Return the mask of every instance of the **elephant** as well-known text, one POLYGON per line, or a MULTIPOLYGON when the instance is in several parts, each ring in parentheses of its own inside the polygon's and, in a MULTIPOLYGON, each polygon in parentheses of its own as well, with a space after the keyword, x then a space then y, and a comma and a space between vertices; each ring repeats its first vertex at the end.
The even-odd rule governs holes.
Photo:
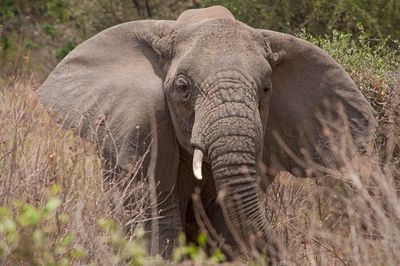
MULTIPOLYGON (((141 171, 136 171, 130 178, 137 179, 154 176, 159 213, 157 237, 151 240, 152 254, 162 254, 165 258, 169 257, 180 233, 193 234, 197 232, 192 196, 196 188, 207 218, 226 242, 248 254, 252 248, 273 258, 279 258, 279 247, 269 226, 260 192, 281 172, 288 172, 297 177, 312 177, 323 175, 324 169, 339 169, 343 163, 329 143, 330 138, 340 140, 346 132, 360 154, 369 155, 372 151, 376 125, 372 108, 343 67, 322 49, 306 41, 288 34, 262 29, 255 29, 237 20, 228 9, 220 5, 206 8, 187 10, 175 20, 145 20, 128 22, 106 29, 78 46, 59 63, 37 91, 39 101, 63 128, 73 130, 82 138, 96 144, 104 169, 114 169, 114 175, 105 174, 105 180, 117 178, 141 160, 141 171), (333 126, 333 121, 346 116, 348 130, 333 126)), ((346 148, 345 155, 356 156, 346 148)))

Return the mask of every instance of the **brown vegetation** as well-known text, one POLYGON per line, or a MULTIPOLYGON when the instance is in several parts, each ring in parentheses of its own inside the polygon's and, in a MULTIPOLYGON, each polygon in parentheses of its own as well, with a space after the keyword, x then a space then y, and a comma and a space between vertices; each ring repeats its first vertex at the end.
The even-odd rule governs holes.
MULTIPOLYGON (((272 226, 282 243, 285 264, 338 265, 397 265, 400 261, 400 256, 397 251, 400 245, 400 198, 398 194, 398 158, 394 147, 399 140, 398 115, 397 110, 392 110, 389 122, 385 121, 388 129, 382 150, 386 154, 382 172, 371 171, 376 164, 367 158, 360 158, 348 164, 344 171, 338 172, 338 176, 315 179, 297 179, 282 173, 265 194, 266 209, 272 226)), ((116 261, 123 262, 127 258, 122 255, 126 244, 116 247, 109 238, 117 237, 102 229, 100 221, 112 217, 109 200, 102 185, 100 164, 93 147, 72 134, 58 127, 50 118, 36 101, 35 90, 37 86, 32 79, 22 78, 12 81, 0 91, 0 202, 15 214, 17 212, 15 200, 37 206, 44 205, 56 183, 62 188, 58 195, 61 200, 61 205, 51 218, 56 228, 46 241, 61 241, 70 234, 74 236, 72 245, 67 248, 81 250, 85 255, 81 257, 68 256, 69 263, 78 264, 91 262, 102 265, 108 265, 116 261)), ((36 257, 36 263, 41 264, 46 261, 44 254, 28 244, 34 229, 28 229, 20 224, 17 228, 20 240, 15 246, 2 244, 3 254, 2 262, 9 264, 30 263, 29 258, 36 257)), ((143 182, 134 186, 136 190, 131 190, 130 195, 136 195, 138 204, 131 209, 135 212, 130 214, 131 222, 139 224, 143 221, 147 199, 147 186, 143 182)), ((46 222, 37 228, 44 230, 52 223, 46 222)), ((197 256, 194 259, 206 264, 206 258, 197 256)), ((399 104, 398 93, 389 98, 399 104)), ((0 225, 0 238, 5 236, 0 225)), ((51 249, 52 244, 42 246, 51 249)), ((58 256, 55 251, 54 259, 58 256)), ((123 238, 118 232, 118 237, 123 238)))

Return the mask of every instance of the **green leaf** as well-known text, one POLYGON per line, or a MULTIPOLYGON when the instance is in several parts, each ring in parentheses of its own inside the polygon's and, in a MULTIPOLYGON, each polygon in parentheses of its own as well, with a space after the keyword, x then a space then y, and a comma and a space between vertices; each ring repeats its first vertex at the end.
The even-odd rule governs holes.
POLYGON ((205 247, 205 246, 207 243, 207 238, 205 234, 204 233, 200 233, 197 238, 197 242, 200 247, 205 247))
POLYGON ((61 185, 57 184, 53 184, 50 188, 50 193, 54 196, 59 194, 61 190, 61 185))
POLYGON ((32 235, 32 238, 34 243, 36 247, 41 246, 43 242, 43 235, 41 231, 39 230, 35 230, 32 235))
POLYGON ((77 259, 81 258, 85 256, 86 256, 87 253, 86 252, 83 248, 74 248, 76 249, 72 249, 71 254, 71 256, 77 259))
POLYGON ((187 251, 186 247, 176 247, 173 251, 172 259, 175 263, 179 263, 182 259, 187 253, 187 251))
POLYGON ((38 210, 34 207, 30 205, 25 205, 22 209, 19 215, 18 219, 18 223, 22 226, 26 227, 27 226, 33 226, 37 225, 40 221, 42 217, 40 211, 38 210))
POLYGON ((58 215, 58 219, 61 223, 66 224, 70 221, 68 220, 70 220, 68 215, 63 213, 62 213, 58 215))
POLYGON ((211 259, 213 259, 211 260, 217 263, 221 263, 225 261, 226 261, 226 257, 222 252, 221 250, 217 248, 214 252, 211 259))
POLYGON ((135 231, 135 235, 136 239, 143 239, 145 232, 144 228, 140 226, 141 227, 136 228, 135 231))
POLYGON ((16 227, 15 223, 12 219, 8 218, 4 219, 3 218, 0 222, 0 233, 2 232, 6 232, 8 233, 16 231, 16 227))
POLYGON ((68 247, 70 244, 71 246, 71 244, 74 239, 74 237, 72 233, 68 233, 62 240, 61 242, 61 246, 66 247, 68 247))
POLYGON ((187 253, 191 259, 195 259, 198 253, 198 247, 192 244, 188 246, 187 247, 187 253))
POLYGON ((47 201, 47 202, 45 207, 46 211, 50 212, 54 212, 61 204, 61 200, 58 198, 53 198, 55 197, 51 198, 47 201))
POLYGON ((53 38, 56 36, 56 29, 52 25, 48 23, 45 23, 42 25, 42 29, 45 33, 53 38))
POLYGON ((117 225, 114 220, 110 219, 103 218, 99 220, 98 223, 102 230, 106 231, 110 231, 115 232, 117 229, 117 225))
POLYGON ((61 266, 66 266, 70 265, 70 264, 67 258, 62 258, 59 263, 58 265, 61 266))
POLYGON ((0 207, 0 218, 6 217, 6 218, 10 217, 10 210, 8 208, 4 207, 0 207))

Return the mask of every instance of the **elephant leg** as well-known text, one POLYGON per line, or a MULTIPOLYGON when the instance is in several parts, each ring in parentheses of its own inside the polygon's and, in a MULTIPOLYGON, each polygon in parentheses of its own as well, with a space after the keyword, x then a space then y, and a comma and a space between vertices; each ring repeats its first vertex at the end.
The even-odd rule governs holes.
MULTIPOLYGON (((157 201, 157 211, 158 217, 150 219, 145 223, 145 229, 147 233, 147 236, 150 240, 150 250, 154 251, 157 250, 156 252, 162 255, 163 258, 170 258, 177 241, 178 235, 183 231, 179 206, 179 202, 176 193, 175 189, 171 192, 162 192, 158 194, 157 201), (154 228, 154 222, 157 227, 154 228), (155 248, 154 245, 159 245, 155 248), (153 228, 156 232, 152 231, 153 228)), ((151 208, 149 208, 148 213, 152 212, 151 208)), ((150 255, 156 255, 155 253, 150 255)))
POLYGON ((148 244, 148 250, 156 253, 151 255, 161 254, 165 258, 169 258, 171 255, 179 234, 183 231, 182 226, 179 202, 175 187, 171 192, 159 191, 157 193, 156 217, 153 219, 151 206, 146 207, 145 217, 132 217, 132 215, 136 216, 140 216, 142 212, 138 211, 138 208, 143 208, 139 205, 145 204, 143 197, 145 197, 140 188, 136 189, 137 181, 129 182, 133 177, 118 167, 112 167, 113 165, 110 161, 103 160, 103 173, 104 185, 107 192, 113 216, 122 226, 128 237, 133 235, 138 223, 134 222, 129 222, 129 220, 145 220, 144 226, 145 232, 145 238, 148 244), (157 227, 153 235, 152 227, 154 220, 157 227))

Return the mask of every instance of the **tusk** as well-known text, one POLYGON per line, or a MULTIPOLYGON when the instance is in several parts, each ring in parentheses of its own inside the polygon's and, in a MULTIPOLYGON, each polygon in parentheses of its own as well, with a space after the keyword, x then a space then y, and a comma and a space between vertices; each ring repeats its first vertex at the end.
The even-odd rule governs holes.
POLYGON ((197 180, 202 180, 202 170, 203 152, 199 149, 195 148, 193 155, 193 172, 197 180))

